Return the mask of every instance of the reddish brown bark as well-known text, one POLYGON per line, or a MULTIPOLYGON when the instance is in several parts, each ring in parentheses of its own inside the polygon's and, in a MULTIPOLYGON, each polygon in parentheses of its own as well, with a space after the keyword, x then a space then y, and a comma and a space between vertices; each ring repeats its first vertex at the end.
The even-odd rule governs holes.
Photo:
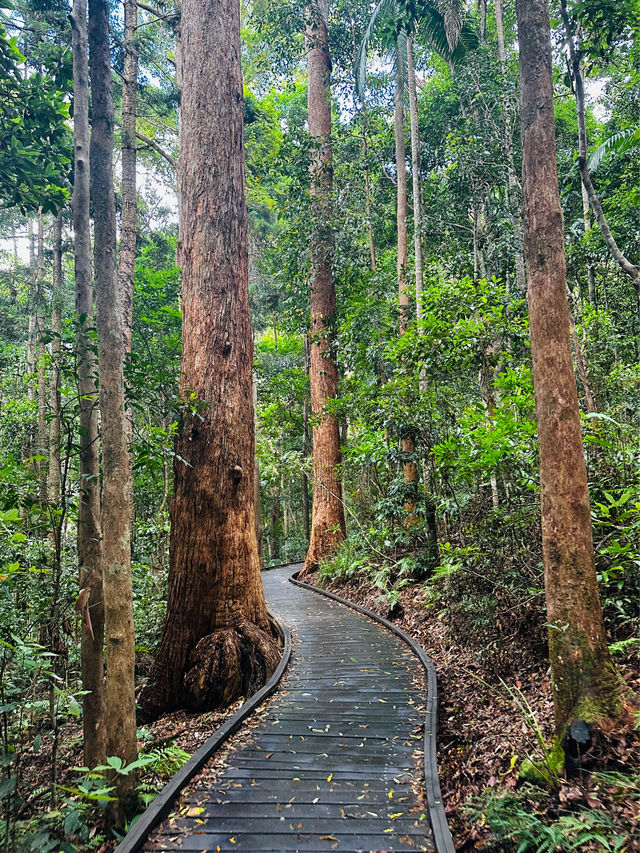
MULTIPOLYGON (((112 162, 114 125, 109 36, 109 0, 89 0, 89 37, 92 99, 92 127, 90 151, 91 197, 93 203, 95 227, 94 249, 97 308, 98 351, 102 449, 102 556, 106 651, 106 678, 105 705, 108 755, 119 756, 125 764, 135 760, 137 753, 134 671, 135 644, 134 639, 130 552, 132 501, 132 484, 128 448, 124 393, 124 354, 122 308, 116 272, 116 220, 112 162)), ((117 799, 109 808, 110 820, 116 827, 123 827, 125 820, 125 801, 135 784, 135 774, 117 774, 114 779, 117 799)))
POLYGON ((590 722, 616 710, 619 701, 617 681, 608 652, 594 561, 589 499, 576 388, 568 332, 570 320, 566 296, 566 272, 563 235, 563 221, 558 186, 553 113, 553 84, 548 0, 517 0, 517 9, 520 63, 525 242, 533 367, 539 440, 542 536, 551 668, 557 733, 561 736, 572 719, 582 716, 590 722))
POLYGON ((83 698, 84 763, 91 768, 104 762, 106 754, 106 734, 104 716, 104 675, 103 668, 104 608, 102 590, 100 498, 96 370, 93 345, 88 333, 93 324, 93 286, 91 272, 90 184, 89 159, 89 92, 87 38, 87 0, 74 0, 71 16, 74 88, 74 173, 73 206, 76 318, 76 355, 80 412, 79 493, 77 542, 80 590, 89 590, 83 621, 81 650, 82 684, 87 693, 83 698))
POLYGON ((335 333, 333 329, 336 301, 332 270, 331 201, 333 178, 332 174, 330 60, 327 36, 327 5, 325 0, 315 0, 307 8, 305 39, 307 56, 308 98, 308 124, 313 146, 310 171, 313 230, 311 241, 312 275, 310 305, 310 377, 311 405, 314 424, 312 433, 313 449, 313 493, 311 534, 303 574, 314 570, 322 559, 330 555, 345 536, 346 530, 339 465, 341 461, 339 423, 337 418, 327 410, 328 403, 338 395, 338 374, 334 351, 335 333))
POLYGON ((234 0, 184 0, 182 12, 181 205, 181 238, 179 252, 183 281, 183 345, 180 392, 183 400, 182 427, 176 442, 175 479, 171 513, 170 567, 167 616, 161 646, 140 702, 147 717, 184 705, 199 709, 219 706, 254 691, 267 679, 277 664, 278 649, 270 631, 261 581, 254 512, 254 415, 252 397, 253 346, 249 319, 247 222, 244 192, 243 93, 241 70, 239 6, 234 0))

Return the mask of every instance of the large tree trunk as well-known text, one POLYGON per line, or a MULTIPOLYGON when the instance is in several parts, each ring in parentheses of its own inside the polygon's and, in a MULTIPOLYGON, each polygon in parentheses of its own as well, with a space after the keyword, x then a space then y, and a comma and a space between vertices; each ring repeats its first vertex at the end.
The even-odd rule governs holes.
POLYGON ((307 55, 308 99, 308 124, 313 146, 310 171, 313 230, 311 241, 312 278, 310 304, 310 382, 312 414, 316 420, 313 430, 313 497, 310 541, 302 574, 313 571, 322 559, 330 555, 347 534, 342 499, 342 486, 339 468, 341 462, 339 424, 336 417, 326 411, 327 403, 337 396, 338 376, 334 350, 335 332, 333 328, 336 302, 332 270, 331 200, 333 179, 332 174, 330 60, 327 37, 327 0, 314 0, 307 8, 305 38, 307 55))
POLYGON ((95 356, 89 332, 93 325, 93 288, 91 270, 90 185, 89 158, 89 93, 87 39, 87 0, 74 0, 71 17, 74 85, 74 175, 73 202, 76 320, 76 352, 80 411, 79 494, 77 544, 81 595, 87 601, 83 605, 81 660, 83 689, 87 692, 83 699, 84 763, 91 768, 103 763, 106 755, 106 734, 104 714, 104 676, 103 667, 104 611, 102 582, 99 460, 96 372, 95 356))
POLYGON ((588 166, 584 84, 580 59, 576 47, 571 23, 568 12, 566 0, 561 0, 560 7, 568 47, 575 90, 578 125, 579 154, 578 163, 581 179, 604 240, 614 260, 631 280, 638 300, 638 310, 640 316, 640 267, 630 262, 619 248, 606 219, 602 205, 593 185, 588 166))
MULTIPOLYGON (((116 272, 116 222, 112 164, 114 123, 109 38, 109 0, 89 0, 89 37, 92 99, 92 127, 90 151, 91 187, 95 226, 94 250, 97 311, 99 387, 102 441, 102 554, 106 651, 106 684, 105 701, 108 755, 118 756, 126 763, 136 760, 137 752, 134 671, 135 652, 130 555, 132 488, 124 399, 124 354, 122 308, 116 272)), ((110 807, 111 821, 118 827, 124 826, 126 798, 135 786, 135 774, 115 776, 117 801, 110 807)))
POLYGON ((277 665, 278 651, 270 629, 261 582, 254 513, 254 415, 252 401, 252 338, 249 319, 247 222, 244 190, 243 105, 240 53, 239 5, 233 0, 184 0, 182 15, 181 199, 181 242, 179 252, 183 282, 183 349, 181 369, 182 427, 176 443, 174 496, 172 502, 168 608, 162 642, 140 704, 148 717, 176 707, 214 708, 256 691, 277 665))
POLYGON ((589 498, 576 388, 569 342, 569 314, 566 296, 566 272, 563 235, 563 221, 558 186, 553 113, 553 88, 549 14, 547 0, 517 0, 520 63, 525 253, 527 265, 532 357, 539 439, 542 535, 550 658, 554 700, 556 733, 561 737, 575 718, 595 722, 598 718, 616 712, 619 706, 618 681, 609 656, 594 562, 589 498))
MULTIPOLYGON (((409 292, 407 280, 408 250, 407 221, 407 183, 404 129, 404 71, 401 59, 400 39, 407 37, 400 33, 398 37, 396 56, 395 110, 394 117, 395 152, 397 176, 397 265, 398 294, 400 313, 400 335, 404 334, 410 324, 409 303, 409 292)), ((405 426, 400 438, 403 461, 403 472, 406 489, 405 510, 408 514, 407 525, 415 523, 414 515, 416 502, 417 478, 417 465, 414 460, 415 444, 413 433, 409 427, 405 426)))

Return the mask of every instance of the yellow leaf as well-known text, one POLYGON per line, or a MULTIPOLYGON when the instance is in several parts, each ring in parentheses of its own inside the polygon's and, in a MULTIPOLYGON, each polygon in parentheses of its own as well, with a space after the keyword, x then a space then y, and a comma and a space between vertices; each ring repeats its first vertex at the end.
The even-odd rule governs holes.
POLYGON ((330 783, 333 777, 333 773, 330 773, 328 777, 327 776, 327 781, 330 783))
POLYGON ((193 807, 188 809, 187 813, 187 817, 197 817, 205 811, 205 807, 193 807))

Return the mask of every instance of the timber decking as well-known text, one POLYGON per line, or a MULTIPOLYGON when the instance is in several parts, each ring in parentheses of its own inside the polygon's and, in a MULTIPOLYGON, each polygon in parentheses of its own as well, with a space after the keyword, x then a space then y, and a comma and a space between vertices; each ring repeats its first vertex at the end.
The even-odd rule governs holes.
POLYGON ((288 583, 291 567, 284 567, 262 574, 268 604, 291 627, 293 650, 288 672, 277 694, 270 701, 265 719, 228 755, 225 768, 215 773, 206 770, 193 793, 186 797, 179 810, 150 835, 144 848, 148 853, 173 850, 194 851, 243 850, 268 851, 382 851, 433 850, 425 799, 422 794, 423 764, 420 705, 426 699, 411 678, 422 670, 418 660, 402 641, 367 618, 339 604, 288 583))

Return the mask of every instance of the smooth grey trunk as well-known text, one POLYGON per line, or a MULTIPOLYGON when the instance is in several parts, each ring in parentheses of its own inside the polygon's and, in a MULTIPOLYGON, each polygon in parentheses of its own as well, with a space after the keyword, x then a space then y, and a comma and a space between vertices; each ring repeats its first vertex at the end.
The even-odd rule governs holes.
POLYGON ((74 262, 76 317, 76 363, 80 412, 79 493, 77 543, 81 597, 87 601, 82 608, 81 668, 83 689, 88 692, 83 698, 84 763, 91 768, 104 763, 106 755, 106 735, 104 711, 104 676, 103 667, 104 611, 102 581, 98 414, 98 394, 96 380, 96 362, 90 333, 94 325, 93 294, 91 255, 89 138, 89 92, 87 38, 87 0, 74 0, 71 16, 74 90, 74 179, 73 198, 74 262))

